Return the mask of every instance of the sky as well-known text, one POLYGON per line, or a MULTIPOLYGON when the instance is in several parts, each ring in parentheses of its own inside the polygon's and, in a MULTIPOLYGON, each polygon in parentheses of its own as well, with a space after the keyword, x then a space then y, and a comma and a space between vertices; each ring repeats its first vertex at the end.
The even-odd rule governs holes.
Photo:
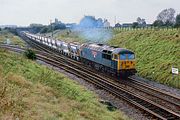
POLYGON ((81 20, 84 15, 91 15, 96 17, 97 18, 106 18, 110 21, 111 25, 114 25, 115 21, 115 17, 116 19, 116 23, 118 22, 123 23, 127 23, 136 21, 137 17, 140 17, 146 19, 147 23, 151 23, 155 20, 158 13, 167 8, 173 8, 176 10, 176 14, 180 12, 180 0, 0 0, 0 25, 8 24, 22 26, 27 26, 31 23, 35 23, 48 24, 50 23, 50 20, 54 20, 54 18, 58 18, 61 21, 65 23, 77 23, 81 20))

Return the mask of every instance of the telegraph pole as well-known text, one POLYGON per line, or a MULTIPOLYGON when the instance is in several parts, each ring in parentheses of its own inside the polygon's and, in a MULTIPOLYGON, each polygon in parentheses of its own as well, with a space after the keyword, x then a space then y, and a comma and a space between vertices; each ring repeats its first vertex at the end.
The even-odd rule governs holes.
POLYGON ((53 29, 52 24, 52 20, 50 20, 51 29, 52 33, 51 37, 53 38, 53 29))

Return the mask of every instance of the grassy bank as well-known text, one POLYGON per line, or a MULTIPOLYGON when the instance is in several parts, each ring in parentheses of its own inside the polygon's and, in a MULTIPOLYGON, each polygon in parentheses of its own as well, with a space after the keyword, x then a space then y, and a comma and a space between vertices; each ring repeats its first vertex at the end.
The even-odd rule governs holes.
POLYGON ((161 30, 138 30, 136 31, 116 31, 114 37, 109 42, 110 45, 117 45, 120 47, 125 47, 132 50, 136 53, 136 57, 137 61, 136 67, 139 75, 149 79, 151 79, 161 83, 180 88, 180 75, 177 75, 173 77, 172 76, 171 70, 172 66, 173 66, 180 69, 180 31, 176 30, 171 30, 167 31, 161 30))
POLYGON ((1 106, 0 115, 0 119, 11 119, 20 118, 20 120, 30 120, 34 119, 39 120, 57 120, 61 119, 66 120, 81 120, 79 119, 86 120, 84 119, 93 120, 115 120, 128 119, 123 114, 118 111, 109 111, 106 105, 99 104, 97 97, 93 93, 88 91, 83 87, 79 85, 74 81, 67 78, 63 75, 55 71, 44 66, 39 65, 32 61, 26 59, 22 56, 0 49, 0 108, 1 106))
POLYGON ((5 43, 16 45, 23 46, 21 47, 25 46, 25 42, 20 39, 22 38, 18 38, 20 37, 14 35, 14 34, 11 33, 6 30, 2 30, 1 32, 0 30, 0 43, 3 44, 1 43, 7 44, 5 43))

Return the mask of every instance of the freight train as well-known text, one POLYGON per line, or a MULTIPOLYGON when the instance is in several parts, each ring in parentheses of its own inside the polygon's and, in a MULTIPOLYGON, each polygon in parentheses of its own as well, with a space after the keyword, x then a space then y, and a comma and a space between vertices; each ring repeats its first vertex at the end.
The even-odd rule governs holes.
POLYGON ((35 35, 28 32, 22 32, 23 36, 24 35, 31 40, 38 42, 52 48, 53 49, 59 52, 59 53, 69 57, 73 59, 83 63, 102 72, 110 74, 119 78, 123 77, 127 77, 136 73, 135 64, 135 53, 127 49, 123 48, 119 48, 102 44, 92 43, 88 43, 82 44, 75 42, 66 42, 54 39, 49 38, 47 37, 43 37, 39 35, 35 35))

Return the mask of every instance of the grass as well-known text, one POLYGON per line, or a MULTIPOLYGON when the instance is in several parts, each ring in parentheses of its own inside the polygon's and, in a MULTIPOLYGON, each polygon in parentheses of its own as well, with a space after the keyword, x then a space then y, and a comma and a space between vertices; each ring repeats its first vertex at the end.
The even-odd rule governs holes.
POLYGON ((143 77, 171 86, 175 87, 180 88, 180 75, 176 75, 172 77, 171 69, 172 67, 173 66, 180 69, 180 31, 176 30, 170 30, 166 31, 162 30, 140 30, 136 31, 115 31, 115 34, 112 40, 108 41, 110 45, 117 45, 120 47, 124 47, 133 50, 136 54, 136 60, 137 62, 136 67, 138 71, 138 74, 143 77))
POLYGON ((11 33, 6 30, 2 30, 1 32, 0 30, 0 41, 1 45, 2 43, 6 44, 8 41, 8 44, 18 45, 24 47, 25 46, 25 42, 20 38, 19 37, 14 35, 14 34, 11 33))
POLYGON ((125 115, 116 110, 112 111, 108 110, 108 106, 102 104, 98 102, 97 96, 92 93, 81 86, 76 82, 68 78, 62 74, 53 70, 42 65, 37 64, 37 63, 27 59, 23 56, 12 53, 2 49, 0 49, 0 108, 1 106, 0 115, 0 119, 14 119, 18 118, 22 120, 57 120, 61 119, 66 120, 118 120, 129 119, 125 115))

